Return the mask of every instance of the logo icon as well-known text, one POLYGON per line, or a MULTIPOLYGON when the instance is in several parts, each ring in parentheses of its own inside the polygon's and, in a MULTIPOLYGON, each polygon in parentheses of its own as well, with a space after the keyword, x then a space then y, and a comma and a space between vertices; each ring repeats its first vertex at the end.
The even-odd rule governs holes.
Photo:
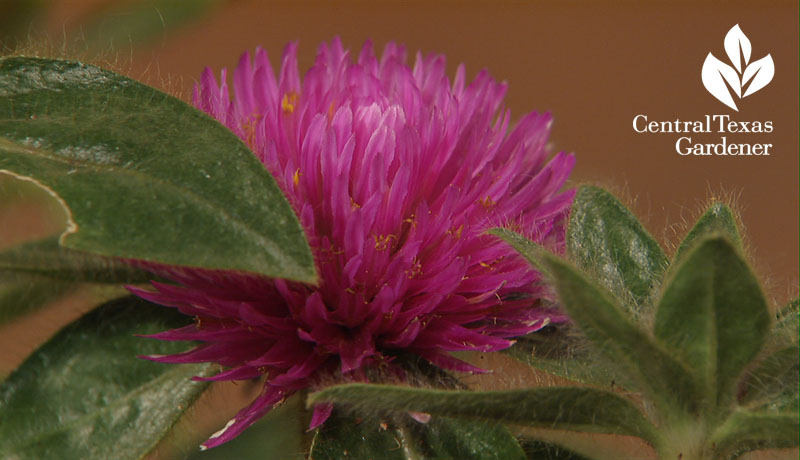
POLYGON ((752 49, 750 41, 737 24, 730 29, 724 38, 724 48, 733 67, 719 60, 711 52, 707 56, 702 69, 702 81, 705 87, 710 93, 724 104, 737 111, 739 111, 730 90, 740 99, 748 96, 760 90, 770 83, 774 75, 774 63, 770 54, 751 63, 750 58, 752 49))

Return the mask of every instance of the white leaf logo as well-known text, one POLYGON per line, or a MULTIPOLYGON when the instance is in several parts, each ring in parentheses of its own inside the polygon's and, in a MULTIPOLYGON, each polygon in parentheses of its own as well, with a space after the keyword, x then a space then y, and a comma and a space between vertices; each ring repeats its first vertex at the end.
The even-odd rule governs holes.
POLYGON ((742 71, 740 58, 743 57, 744 63, 746 65, 750 58, 751 52, 751 43, 741 30, 738 24, 729 30, 724 40, 724 48, 734 66, 739 74, 742 71))
POLYGON ((749 86, 742 97, 748 96, 765 87, 772 79, 774 75, 774 63, 769 53, 768 55, 761 59, 750 64, 745 70, 742 77, 742 82, 743 88, 749 81, 749 86))
POLYGON ((724 47, 729 59, 733 66, 728 65, 709 53, 703 65, 701 76, 705 88, 715 97, 730 108, 739 111, 731 91, 740 99, 748 96, 760 90, 770 83, 774 75, 774 63, 770 54, 756 61, 750 63, 752 48, 751 42, 737 24, 728 31, 724 40, 724 47))

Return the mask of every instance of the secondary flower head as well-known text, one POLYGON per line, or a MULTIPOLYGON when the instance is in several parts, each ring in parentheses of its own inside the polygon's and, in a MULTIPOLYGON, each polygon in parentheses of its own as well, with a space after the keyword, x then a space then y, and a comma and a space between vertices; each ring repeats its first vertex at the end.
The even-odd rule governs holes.
MULTIPOLYGON (((155 292, 133 289, 139 296, 196 317, 195 324, 154 336, 164 340, 196 340, 202 344, 186 353, 150 359, 169 363, 214 362, 228 368, 209 380, 238 380, 266 376, 262 393, 204 446, 212 447, 230 440, 287 396, 324 379, 366 380, 366 368, 393 368, 398 353, 411 353, 449 370, 478 371, 448 353, 460 350, 495 351, 512 345, 508 338, 537 330, 556 317, 539 305, 539 276, 509 246, 484 232, 493 226, 509 226, 557 250, 563 246, 563 222, 574 193, 561 190, 575 160, 561 152, 548 161, 546 149, 550 117, 531 112, 510 128, 510 111, 501 108, 506 87, 482 71, 468 84, 463 66, 459 66, 451 83, 446 74, 444 56, 417 54, 414 67, 407 66, 404 47, 389 43, 379 59, 368 42, 354 61, 337 39, 320 47, 314 64, 301 80, 297 69, 296 44, 287 45, 277 77, 263 49, 243 55, 233 75, 234 97, 230 98, 224 69, 220 83, 207 68, 195 90, 193 103, 238 134, 273 174, 298 215, 315 256, 321 282, 315 286, 247 274, 150 265, 150 269, 177 284, 153 283, 155 292)), ((330 406, 316 407, 311 426, 321 424, 330 412, 330 406)))

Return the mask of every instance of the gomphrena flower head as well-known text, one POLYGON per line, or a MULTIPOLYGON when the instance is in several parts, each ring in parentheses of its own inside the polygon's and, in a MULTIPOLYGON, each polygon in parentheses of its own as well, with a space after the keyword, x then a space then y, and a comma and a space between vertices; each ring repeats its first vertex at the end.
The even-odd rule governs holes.
MULTIPOLYGON (((417 54, 413 67, 407 66, 404 47, 389 43, 379 59, 368 42, 354 61, 338 40, 320 46, 314 65, 301 80, 297 69, 296 44, 287 45, 277 77, 263 49, 243 55, 233 75, 234 97, 230 98, 224 69, 219 83, 207 68, 195 90, 193 103, 238 134, 273 174, 298 215, 313 251, 321 281, 317 287, 247 274, 150 265, 150 269, 176 284, 153 283, 155 292, 133 289, 139 296, 196 317, 195 324, 156 335, 159 339, 200 341, 201 345, 184 353, 150 359, 169 363, 216 362, 227 369, 209 380, 239 380, 266 376, 262 393, 204 446, 212 447, 230 440, 287 396, 324 379, 367 380, 366 369, 394 367, 398 353, 413 354, 443 368, 461 371, 479 371, 448 353, 461 350, 493 351, 511 346, 509 338, 537 330, 558 316, 540 306, 539 276, 509 246, 484 232, 493 226, 508 226, 558 251, 563 245, 563 222, 574 193, 561 190, 575 160, 562 152, 548 160, 546 145, 551 118, 546 114, 529 113, 511 127, 509 111, 501 107, 506 87, 482 71, 468 84, 463 66, 458 67, 452 83, 446 75, 444 56, 417 54)), ((321 424, 331 411, 329 406, 316 407, 311 426, 321 424)))

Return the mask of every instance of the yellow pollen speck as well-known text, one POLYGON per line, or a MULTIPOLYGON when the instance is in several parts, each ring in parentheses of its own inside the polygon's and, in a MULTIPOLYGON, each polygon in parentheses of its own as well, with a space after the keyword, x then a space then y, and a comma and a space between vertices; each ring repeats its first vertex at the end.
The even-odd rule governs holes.
POLYGON ((497 203, 491 199, 492 198, 488 196, 484 199, 479 201, 479 202, 485 209, 489 210, 493 208, 497 203))
POLYGON ((300 175, 300 169, 298 168, 293 175, 293 182, 295 186, 298 186, 299 185, 300 175))
POLYGON ((413 213, 409 218, 404 219, 403 222, 406 223, 410 224, 410 227, 415 229, 417 225, 417 222, 413 213))
POLYGON ((330 123, 332 120, 334 116, 335 112, 335 101, 332 101, 328 109, 328 122, 330 123))
POLYGON ((252 113, 247 119, 248 120, 244 122, 239 126, 245 134, 246 138, 246 142, 251 146, 255 144, 256 132, 256 128, 257 124, 262 118, 260 114, 256 113, 252 113))
POLYGON ((452 228, 447 231, 447 233, 455 239, 460 239, 461 236, 464 228, 463 224, 458 227, 459 228, 453 229, 452 228))
POLYGON ((412 266, 405 271, 406 276, 410 279, 423 275, 422 265, 416 257, 412 261, 412 266))
POLYGON ((386 250, 390 245, 392 239, 397 239, 397 235, 390 234, 388 235, 373 235, 375 242, 375 249, 381 251, 386 250))
POLYGON ((285 94, 284 95, 281 102, 281 106, 282 110, 286 113, 293 113, 297 102, 297 97, 298 97, 297 93, 292 91, 285 94))

